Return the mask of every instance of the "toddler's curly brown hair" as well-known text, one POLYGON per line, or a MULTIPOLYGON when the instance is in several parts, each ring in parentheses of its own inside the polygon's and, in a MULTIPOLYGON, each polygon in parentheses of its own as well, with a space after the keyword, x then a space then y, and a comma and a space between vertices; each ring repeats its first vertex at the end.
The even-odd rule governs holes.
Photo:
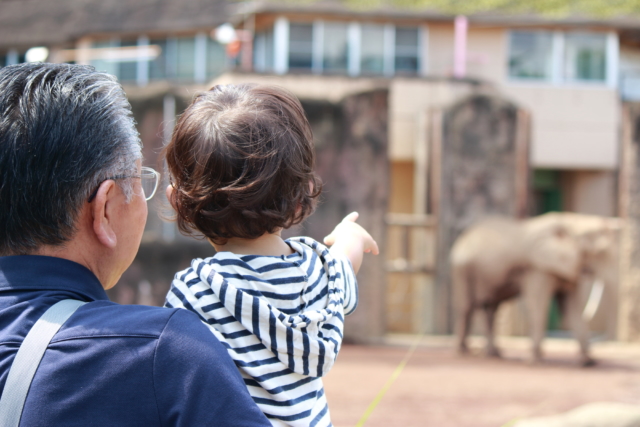
POLYGON ((225 244, 229 238, 254 239, 268 233, 300 223, 313 212, 322 187, 321 181, 313 170, 315 158, 311 128, 300 103, 293 94, 279 87, 244 84, 240 85, 220 85, 198 95, 178 120, 171 140, 164 151, 174 191, 171 202, 176 210, 178 227, 185 234, 201 233, 214 244, 225 244))

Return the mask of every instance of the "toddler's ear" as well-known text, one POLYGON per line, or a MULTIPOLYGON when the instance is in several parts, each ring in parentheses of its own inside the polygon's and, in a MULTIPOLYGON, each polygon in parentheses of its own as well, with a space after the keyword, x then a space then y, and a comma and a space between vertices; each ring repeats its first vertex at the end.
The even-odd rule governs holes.
POLYGON ((175 191, 174 187, 170 184, 169 184, 166 189, 165 193, 168 200, 170 204, 174 210, 177 210, 176 207, 174 196, 174 191, 175 191))

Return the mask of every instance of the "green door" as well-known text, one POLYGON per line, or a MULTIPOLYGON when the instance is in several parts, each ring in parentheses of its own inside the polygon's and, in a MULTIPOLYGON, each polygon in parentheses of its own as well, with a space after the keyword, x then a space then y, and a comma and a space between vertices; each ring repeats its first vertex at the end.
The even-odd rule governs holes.
MULTIPOLYGON (((557 170, 543 169, 534 170, 533 188, 534 198, 533 215, 540 215, 549 212, 558 212, 562 211, 563 203, 563 199, 561 183, 561 172, 557 170)), ((560 329, 561 323, 561 314, 558 299, 554 298, 551 304, 548 321, 548 330, 556 330, 560 329)))

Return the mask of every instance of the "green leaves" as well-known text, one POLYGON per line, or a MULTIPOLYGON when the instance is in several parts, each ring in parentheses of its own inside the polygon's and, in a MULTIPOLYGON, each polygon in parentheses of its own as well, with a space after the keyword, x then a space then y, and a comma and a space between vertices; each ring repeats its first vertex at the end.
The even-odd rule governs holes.
POLYGON ((358 9, 374 9, 388 7, 403 9, 419 9, 455 15, 468 15, 488 12, 493 13, 505 13, 543 15, 548 18, 562 18, 570 16, 600 18, 622 17, 640 14, 640 0, 472 0, 342 0, 346 6, 358 9))

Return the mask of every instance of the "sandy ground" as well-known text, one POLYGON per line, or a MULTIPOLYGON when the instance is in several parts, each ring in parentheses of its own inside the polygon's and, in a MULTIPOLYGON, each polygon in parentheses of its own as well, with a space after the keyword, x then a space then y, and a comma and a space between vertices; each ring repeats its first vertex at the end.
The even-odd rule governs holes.
MULTIPOLYGON (((373 411, 364 425, 368 427, 421 426, 446 427, 501 427, 515 419, 559 413, 590 402, 611 401, 640 404, 640 344, 602 342, 593 344, 593 354, 599 363, 593 368, 580 368, 577 363, 577 344, 571 340, 559 339, 547 339, 544 344, 545 362, 540 365, 528 364, 529 340, 522 338, 504 338, 497 341, 503 352, 503 360, 486 359, 479 354, 482 342, 479 338, 472 341, 473 355, 465 357, 454 355, 451 337, 436 337, 428 336, 421 339, 417 348, 400 374, 373 411)), ((392 336, 387 338, 384 346, 344 346, 335 365, 324 382, 335 427, 354 427, 406 355, 415 336, 392 336)))

